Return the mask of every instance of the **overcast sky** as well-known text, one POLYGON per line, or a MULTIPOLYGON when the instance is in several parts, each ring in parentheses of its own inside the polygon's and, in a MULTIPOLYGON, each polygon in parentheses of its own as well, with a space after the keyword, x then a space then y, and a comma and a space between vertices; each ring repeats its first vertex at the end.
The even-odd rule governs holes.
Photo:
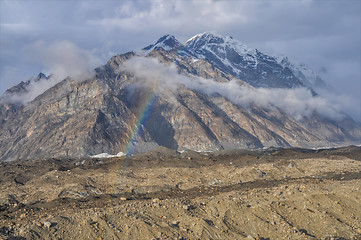
POLYGON ((327 82, 340 92, 351 97, 355 108, 354 118, 361 120, 361 0, 232 0, 227 1, 205 0, 182 0, 147 1, 77 0, 34 0, 12 1, 0 0, 0 94, 8 88, 41 72, 48 73, 60 64, 71 64, 67 53, 73 53, 87 58, 89 63, 95 66, 106 62, 112 55, 142 48, 154 42, 164 34, 172 34, 183 43, 195 34, 210 31, 223 35, 232 36, 249 46, 270 55, 287 55, 291 61, 298 63, 304 62, 327 82))

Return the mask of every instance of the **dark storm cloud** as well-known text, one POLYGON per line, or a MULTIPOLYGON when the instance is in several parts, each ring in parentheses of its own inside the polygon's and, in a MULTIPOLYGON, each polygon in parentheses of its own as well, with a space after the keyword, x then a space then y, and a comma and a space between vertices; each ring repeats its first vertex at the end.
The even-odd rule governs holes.
POLYGON ((104 62, 114 54, 142 48, 155 41, 164 34, 174 34, 182 43, 195 34, 206 31, 212 31, 224 35, 230 35, 250 46, 271 55, 286 55, 295 62, 304 62, 317 72, 339 91, 350 96, 354 100, 357 113, 351 114, 361 121, 361 67, 360 50, 361 34, 361 2, 357 0, 308 0, 288 1, 282 0, 232 1, 192 0, 178 1, 174 0, 160 1, 98 1, 94 0, 84 1, 41 1, 37 0, 23 1, 12 1, 0 0, 0 41, 1 45, 0 60, 0 92, 22 80, 41 71, 49 71, 48 66, 33 60, 37 56, 29 53, 28 49, 40 40, 51 46, 55 42, 70 41, 83 51, 91 53, 104 62))

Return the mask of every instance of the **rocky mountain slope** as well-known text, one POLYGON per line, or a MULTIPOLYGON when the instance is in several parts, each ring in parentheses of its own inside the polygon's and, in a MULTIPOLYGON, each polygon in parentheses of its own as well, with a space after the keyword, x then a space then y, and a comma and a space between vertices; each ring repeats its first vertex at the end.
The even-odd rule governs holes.
MULTIPOLYGON (((59 157, 76 157, 90 156, 106 152, 112 154, 123 152, 127 154, 148 151, 159 146, 180 150, 212 151, 222 149, 277 147, 317 147, 361 141, 361 127, 351 119, 346 117, 331 119, 315 112, 300 117, 274 104, 263 105, 253 101, 246 104, 239 103, 244 95, 256 91, 254 87, 263 87, 281 89, 292 89, 306 86, 287 68, 278 63, 276 59, 263 54, 256 50, 251 50, 230 37, 223 38, 206 33, 191 38, 183 45, 172 36, 166 35, 153 44, 143 49, 144 56, 131 52, 114 56, 103 66, 96 69, 94 77, 83 81, 67 78, 47 90, 26 104, 12 101, 27 91, 26 84, 22 83, 6 92, 2 97, 0 103, 0 160, 8 160, 59 157), (244 92, 237 95, 237 88, 244 92), (234 100, 234 93, 238 99, 234 100)), ((39 79, 49 79, 44 76, 39 79)))

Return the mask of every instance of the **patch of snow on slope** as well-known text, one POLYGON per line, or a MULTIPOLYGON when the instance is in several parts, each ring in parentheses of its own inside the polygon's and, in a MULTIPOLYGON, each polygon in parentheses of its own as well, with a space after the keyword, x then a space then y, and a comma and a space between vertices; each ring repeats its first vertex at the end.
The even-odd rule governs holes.
POLYGON ((103 153, 91 156, 93 158, 105 158, 120 157, 127 155, 122 152, 120 152, 115 155, 112 155, 107 153, 103 153))

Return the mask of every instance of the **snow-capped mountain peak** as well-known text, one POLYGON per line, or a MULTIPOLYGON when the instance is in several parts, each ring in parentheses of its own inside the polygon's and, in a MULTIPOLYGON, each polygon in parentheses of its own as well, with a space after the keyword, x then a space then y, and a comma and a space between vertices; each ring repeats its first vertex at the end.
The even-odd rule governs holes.
POLYGON ((210 62, 215 66, 225 72, 245 81, 254 87, 291 88, 304 85, 287 69, 285 69, 272 57, 264 54, 253 48, 248 47, 240 41, 228 36, 224 37, 208 32, 198 34, 188 40, 183 49, 184 55, 189 55, 197 59, 203 59, 210 62))
POLYGON ((334 91, 331 86, 327 85, 314 71, 309 68, 306 64, 302 63, 299 64, 291 63, 288 57, 286 56, 278 56, 280 57, 276 57, 277 62, 284 67, 288 67, 291 71, 297 78, 301 80, 303 84, 307 86, 316 90, 319 90, 320 88, 329 90, 334 91))
POLYGON ((206 60, 224 72, 244 81, 255 87, 280 88, 291 88, 303 86, 307 86, 311 88, 324 87, 325 83, 313 72, 306 65, 297 65, 291 64, 288 58, 278 58, 266 55, 257 50, 246 45, 230 36, 221 36, 217 34, 209 32, 205 32, 191 37, 184 45, 177 40, 173 35, 164 35, 155 43, 143 48, 142 54, 146 55, 152 51, 161 49, 165 51, 176 51, 181 56, 206 60))
POLYGON ((207 32, 204 33, 195 35, 195 36, 186 41, 186 45, 187 49, 191 49, 196 51, 201 49, 204 48, 209 48, 213 49, 217 46, 218 50, 223 50, 223 52, 225 52, 227 48, 236 51, 239 55, 243 56, 248 55, 254 55, 258 52, 257 51, 256 49, 248 48, 246 45, 230 36, 227 36, 223 37, 219 35, 213 33, 207 32))
POLYGON ((206 44, 211 43, 215 43, 217 44, 224 43, 223 37, 209 32, 203 32, 205 33, 198 34, 187 40, 185 45, 189 48, 195 48, 200 47, 206 44))
POLYGON ((166 51, 177 49, 183 46, 173 35, 164 35, 154 44, 152 44, 142 49, 148 52, 150 52, 154 50, 162 49, 166 51))

